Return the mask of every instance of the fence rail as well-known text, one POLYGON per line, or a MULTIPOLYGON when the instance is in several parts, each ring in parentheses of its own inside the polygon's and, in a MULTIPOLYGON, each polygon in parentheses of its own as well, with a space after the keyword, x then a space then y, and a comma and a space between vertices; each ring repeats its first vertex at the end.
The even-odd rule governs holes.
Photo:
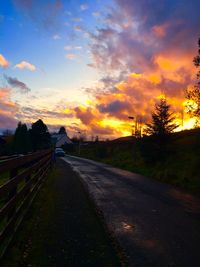
POLYGON ((8 159, 0 162, 0 183, 2 178, 4 181, 3 185, 0 186, 0 257, 1 259, 13 238, 16 231, 23 219, 28 208, 32 202, 36 194, 40 188, 43 181, 51 164, 52 158, 52 150, 46 150, 23 156, 8 159))

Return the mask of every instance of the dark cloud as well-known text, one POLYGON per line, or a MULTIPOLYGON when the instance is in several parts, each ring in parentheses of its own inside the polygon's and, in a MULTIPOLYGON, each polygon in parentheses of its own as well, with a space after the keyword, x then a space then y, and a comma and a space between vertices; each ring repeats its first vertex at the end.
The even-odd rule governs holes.
POLYGON ((91 123, 93 119, 94 120, 95 119, 95 115, 93 113, 91 108, 81 109, 83 108, 78 107, 77 106, 74 110, 76 114, 77 115, 75 116, 81 120, 83 124, 87 125, 91 123))
POLYGON ((123 101, 117 100, 116 100, 112 102, 107 104, 108 105, 103 104, 97 105, 97 109, 98 108, 100 112, 107 113, 112 113, 110 114, 120 112, 124 110, 128 110, 129 108, 129 103, 123 101))
POLYGON ((132 17, 141 24, 139 25, 140 29, 149 30, 152 26, 157 25, 163 24, 167 21, 181 20, 186 24, 190 24, 196 25, 197 22, 199 22, 199 18, 200 2, 197 0, 190 1, 186 0, 164 0, 160 1, 154 0, 134 0, 136 1, 128 0, 115 0, 122 13, 126 14, 127 17, 132 17))
POLYGON ((19 89, 21 93, 26 93, 30 91, 30 88, 24 83, 20 81, 16 78, 14 78, 4 75, 4 77, 9 85, 9 86, 19 89))

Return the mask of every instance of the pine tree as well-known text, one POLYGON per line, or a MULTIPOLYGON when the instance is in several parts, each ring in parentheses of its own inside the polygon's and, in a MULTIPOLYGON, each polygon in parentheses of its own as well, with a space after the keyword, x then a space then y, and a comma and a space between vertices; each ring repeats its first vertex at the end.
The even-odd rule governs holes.
POLYGON ((178 125, 173 122, 175 118, 172 111, 171 113, 170 110, 170 105, 168 104, 167 103, 165 98, 160 99, 160 102, 155 105, 155 110, 152 114, 152 121, 149 125, 148 123, 147 126, 146 132, 151 135, 155 135, 161 138, 163 138, 175 130, 178 126, 178 125))
POLYGON ((165 160, 169 154, 171 149, 169 145, 171 144, 170 135, 178 126, 178 125, 174 123, 175 115, 174 117, 173 112, 170 112, 170 105, 168 104, 167 103, 165 98, 162 98, 159 103, 158 102, 155 106, 155 110, 152 114, 152 119, 151 123, 147 124, 146 133, 150 135, 152 135, 153 147, 153 151, 152 151, 156 156, 158 160, 165 160))

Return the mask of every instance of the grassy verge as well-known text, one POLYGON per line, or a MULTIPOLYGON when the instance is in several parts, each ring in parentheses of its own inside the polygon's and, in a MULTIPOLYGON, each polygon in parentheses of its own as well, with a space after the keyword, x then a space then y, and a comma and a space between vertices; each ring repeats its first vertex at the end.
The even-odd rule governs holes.
MULTIPOLYGON (((87 146, 82 146, 80 156, 110 164, 113 166, 130 171, 139 173, 156 179, 160 181, 178 186, 198 195, 200 195, 200 175, 199 171, 200 153, 200 129, 188 131, 174 134, 171 138, 165 158, 161 159, 157 153, 156 148, 156 144, 151 142, 153 141, 147 137, 139 140, 134 140, 128 143, 124 142, 119 143, 111 142, 101 142, 87 146)), ((77 152, 72 154, 78 156, 77 152)))

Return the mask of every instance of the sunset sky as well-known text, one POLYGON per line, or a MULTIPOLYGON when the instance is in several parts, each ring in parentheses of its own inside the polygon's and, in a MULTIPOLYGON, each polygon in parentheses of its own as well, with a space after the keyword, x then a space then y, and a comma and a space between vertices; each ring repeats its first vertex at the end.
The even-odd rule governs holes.
POLYGON ((179 129, 189 128, 193 126, 194 121, 187 116, 185 104, 185 91, 188 86, 194 85, 196 77, 196 71, 192 61, 197 52, 197 42, 200 35, 200 0, 194 0, 92 0, 88 1, 68 0, 0 0, 0 129, 14 129, 19 121, 30 124, 40 118, 46 123, 51 131, 58 130, 61 125, 65 126, 69 135, 73 136, 79 131, 86 132, 86 136, 97 135, 103 138, 112 138, 120 136, 130 135, 130 122, 127 116, 133 116, 145 123, 149 121, 155 103, 161 95, 165 94, 180 124, 183 113, 184 123, 179 129))

